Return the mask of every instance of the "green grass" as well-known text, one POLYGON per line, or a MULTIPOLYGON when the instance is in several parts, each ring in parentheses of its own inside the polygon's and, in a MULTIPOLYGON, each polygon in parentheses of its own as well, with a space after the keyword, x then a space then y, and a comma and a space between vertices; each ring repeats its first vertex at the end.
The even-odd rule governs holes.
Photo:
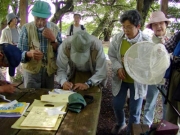
POLYGON ((108 54, 108 49, 110 48, 106 47, 103 47, 104 53, 107 54, 108 54))

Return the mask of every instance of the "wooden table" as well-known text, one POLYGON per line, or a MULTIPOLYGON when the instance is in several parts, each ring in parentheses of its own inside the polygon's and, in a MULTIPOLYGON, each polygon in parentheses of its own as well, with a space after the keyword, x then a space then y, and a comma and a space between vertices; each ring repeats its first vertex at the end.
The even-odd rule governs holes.
MULTIPOLYGON (((100 111, 101 103, 102 92, 98 91, 84 91, 79 93, 83 94, 82 95, 86 94, 90 95, 94 97, 94 102, 88 105, 79 113, 75 113, 68 111, 60 125, 57 131, 36 130, 24 130, 12 129, 11 126, 15 123, 18 118, 0 118, 0 134, 3 135, 96 135, 96 133, 98 121, 100 111)), ((17 92, 13 94, 4 94, 8 99, 15 100, 15 99, 20 102, 24 101, 27 102, 31 103, 35 100, 33 99, 37 99, 39 100, 41 95, 49 93, 47 92, 49 91, 44 89, 40 89, 35 91, 35 93, 25 92, 19 93, 21 92, 17 92)), ((0 102, 2 101, 0 98, 0 102)))

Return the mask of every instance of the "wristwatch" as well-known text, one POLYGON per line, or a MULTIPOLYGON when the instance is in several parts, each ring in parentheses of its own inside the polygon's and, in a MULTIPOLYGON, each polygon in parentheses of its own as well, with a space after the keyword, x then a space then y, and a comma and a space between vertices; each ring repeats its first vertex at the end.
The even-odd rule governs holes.
POLYGON ((92 85, 93 85, 91 80, 88 80, 84 83, 86 84, 90 87, 92 87, 92 85))
POLYGON ((55 39, 55 41, 50 42, 52 43, 56 43, 57 41, 57 39, 55 39))

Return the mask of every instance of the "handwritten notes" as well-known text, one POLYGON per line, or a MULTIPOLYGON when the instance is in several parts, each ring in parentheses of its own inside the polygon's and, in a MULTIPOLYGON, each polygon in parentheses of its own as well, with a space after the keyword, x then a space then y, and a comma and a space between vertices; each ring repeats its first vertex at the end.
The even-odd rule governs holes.
POLYGON ((59 116, 59 114, 55 115, 48 115, 47 110, 50 108, 48 107, 40 107, 34 106, 28 115, 21 124, 21 126, 36 127, 54 127, 56 123, 59 116))

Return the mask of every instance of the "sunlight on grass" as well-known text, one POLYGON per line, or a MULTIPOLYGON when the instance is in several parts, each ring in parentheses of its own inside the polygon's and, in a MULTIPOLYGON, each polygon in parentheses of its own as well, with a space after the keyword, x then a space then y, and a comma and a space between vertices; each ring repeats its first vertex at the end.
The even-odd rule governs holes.
POLYGON ((110 48, 106 47, 103 47, 104 53, 107 54, 108 54, 108 49, 110 48))

